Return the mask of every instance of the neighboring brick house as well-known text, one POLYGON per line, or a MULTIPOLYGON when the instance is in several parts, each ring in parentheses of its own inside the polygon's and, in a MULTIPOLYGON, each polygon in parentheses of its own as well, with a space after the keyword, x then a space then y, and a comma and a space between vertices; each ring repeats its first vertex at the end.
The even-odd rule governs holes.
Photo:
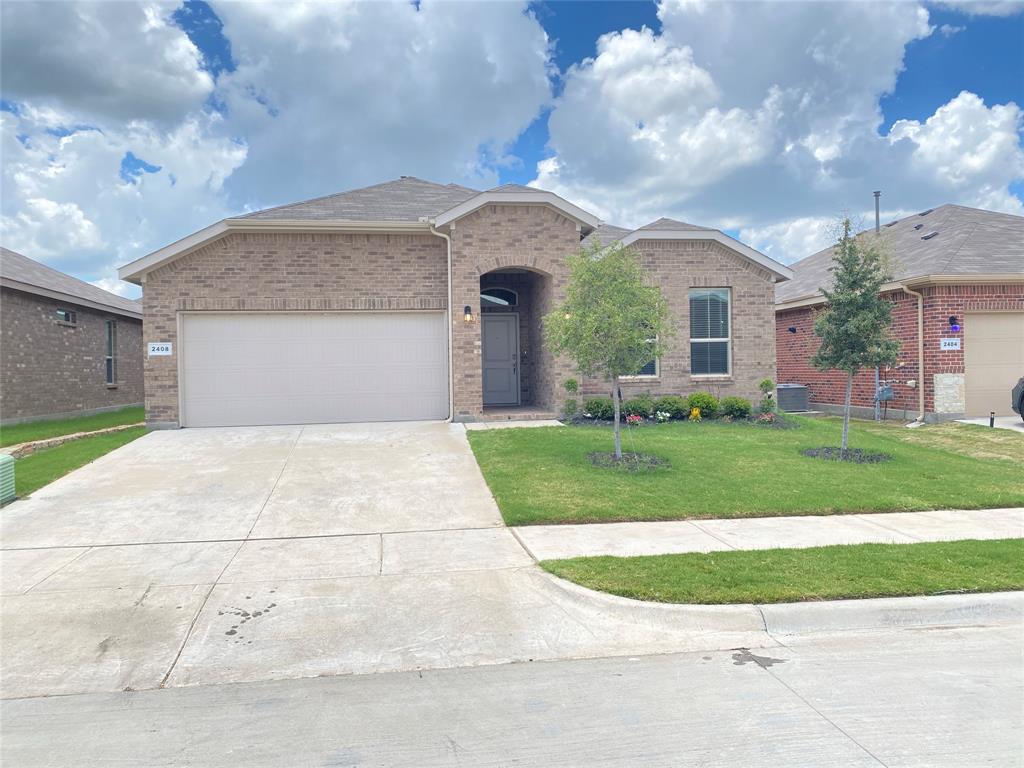
POLYGON ((116 295, 62 273, 5 248, 0 248, 0 332, 0 422, 7 424, 40 418, 56 418, 104 411, 143 403, 142 307, 140 303, 116 295))
MULTIPOLYGON (((224 220, 120 269, 120 277, 144 286, 144 341, 162 345, 164 353, 145 360, 147 421, 156 427, 440 419, 460 421, 555 414, 565 398, 564 382, 575 374, 568 360, 554 358, 542 340, 541 318, 563 299, 568 277, 566 257, 594 239, 619 240, 638 252, 645 267, 663 287, 679 325, 676 347, 623 389, 684 394, 702 388, 756 398, 758 380, 775 375, 772 300, 775 282, 788 278, 790 270, 720 232, 664 219, 634 231, 602 225, 593 215, 549 192, 510 184, 485 192, 406 177, 395 181, 224 220)), ((607 383, 584 382, 584 392, 608 392, 607 383)))
MULTIPOLYGON (((894 399, 886 405, 889 417, 935 420, 1012 414, 1010 398, 1012 387, 1024 373, 1024 218, 954 205, 943 205, 880 227, 880 233, 893 257, 892 281, 884 286, 883 294, 893 302, 893 336, 903 342, 897 365, 879 372, 880 380, 892 382, 894 399), (920 319, 923 336, 917 332, 920 319)), ((780 383, 806 384, 813 408, 836 409, 843 403, 845 375, 818 371, 809 362, 819 344, 812 327, 815 315, 825 304, 819 288, 830 283, 831 247, 792 265, 794 278, 776 288, 776 329, 780 383)), ((863 416, 874 413, 875 370, 863 370, 854 380, 853 401, 855 412, 863 416)), ((873 229, 857 237, 875 237, 873 229)))

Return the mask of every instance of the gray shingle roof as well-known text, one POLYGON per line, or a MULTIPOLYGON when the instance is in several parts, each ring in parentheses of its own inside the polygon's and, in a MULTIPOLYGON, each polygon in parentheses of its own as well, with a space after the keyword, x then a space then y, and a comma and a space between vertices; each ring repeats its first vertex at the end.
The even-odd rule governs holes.
MULTIPOLYGON (((1024 217, 947 204, 882 226, 881 234, 894 256, 893 278, 898 281, 930 275, 1024 274, 1024 217), (938 233, 927 239, 922 238, 933 232, 938 233)), ((828 286, 831 278, 832 246, 791 265, 795 274, 792 280, 779 284, 776 289, 776 304, 818 295, 822 286, 828 286)), ((874 228, 858 234, 858 237, 873 237, 874 228)))
POLYGON ((433 217, 477 195, 479 191, 454 184, 441 185, 406 175, 398 179, 367 187, 276 207, 244 215, 238 218, 256 220, 321 220, 326 219, 344 221, 393 221, 416 222, 422 217, 433 217))
POLYGON ((51 293, 65 295, 70 304, 78 300, 84 302, 88 305, 96 305, 120 312, 126 312, 136 316, 142 316, 142 306, 140 302, 122 297, 63 273, 6 248, 0 247, 0 278, 5 286, 12 287, 29 292, 34 288, 51 293))
POLYGON ((632 232, 629 229, 608 224, 603 224, 583 239, 582 245, 588 247, 598 242, 604 245, 608 245, 623 238, 632 232))
POLYGON ((709 231, 711 228, 699 226, 668 218, 662 217, 639 228, 640 230, 659 231, 709 231))
POLYGON ((534 187, 530 187, 513 183, 509 183, 487 190, 490 192, 509 192, 532 193, 544 193, 545 191, 534 187))
POLYGON ((648 231, 714 231, 707 227, 703 227, 672 219, 662 217, 635 230, 607 224, 603 224, 583 240, 583 245, 588 246, 598 241, 605 245, 622 239, 633 232, 648 231))

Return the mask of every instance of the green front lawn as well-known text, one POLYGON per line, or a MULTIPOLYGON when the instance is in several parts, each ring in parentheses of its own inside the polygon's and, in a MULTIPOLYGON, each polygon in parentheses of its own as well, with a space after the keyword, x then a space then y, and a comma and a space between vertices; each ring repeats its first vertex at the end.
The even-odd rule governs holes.
POLYGON ((59 420, 39 420, 0 428, 0 447, 7 446, 80 432, 95 431, 111 427, 144 422, 144 407, 139 406, 91 415, 59 420))
POLYGON ((840 420, 789 417, 798 428, 782 429, 717 422, 681 422, 630 429, 623 437, 623 450, 653 454, 669 462, 669 466, 638 474, 593 466, 586 454, 612 450, 612 428, 592 426, 471 431, 467 434, 474 453, 508 525, 784 515, 1024 506, 1024 475, 1014 458, 1023 440, 1016 434, 1004 445, 991 441, 991 430, 980 427, 951 431, 943 428, 937 445, 929 443, 929 426, 909 430, 901 426, 852 424, 851 447, 892 454, 893 460, 879 464, 857 464, 810 459, 801 455, 802 449, 839 445, 840 420), (984 458, 971 454, 970 445, 982 443, 984 458), (1009 461, 991 458, 1001 452, 1009 461), (950 445, 952 433, 960 446, 950 445))
POLYGON ((641 600, 691 604, 772 603, 839 599, 928 595, 969 592, 991 592, 1024 589, 1024 540, 1020 539, 981 541, 976 540, 910 544, 869 544, 790 549, 681 554, 624 558, 596 557, 545 561, 540 564, 549 572, 592 589, 641 600))
POLYGON ((148 431, 144 426, 78 439, 52 448, 41 450, 17 460, 15 464, 15 482, 17 496, 23 497, 103 455, 140 437, 148 431))

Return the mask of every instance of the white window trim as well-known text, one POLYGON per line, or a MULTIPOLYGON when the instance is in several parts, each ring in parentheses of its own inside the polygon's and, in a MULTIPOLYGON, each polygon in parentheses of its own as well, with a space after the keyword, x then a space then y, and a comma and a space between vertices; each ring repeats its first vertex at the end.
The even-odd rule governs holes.
POLYGON ((733 328, 732 305, 732 292, 731 287, 725 286, 710 287, 692 287, 688 290, 687 297, 689 306, 690 295, 693 291, 706 290, 725 290, 727 294, 728 305, 727 309, 730 335, 726 337, 712 338, 690 338, 691 347, 690 354, 690 379, 723 379, 732 378, 733 373, 732 362, 732 345, 731 332, 733 328), (693 373, 692 346, 693 342, 702 343, 725 342, 727 346, 727 370, 723 373, 693 373))
MULTIPOLYGON (((660 366, 660 357, 654 357, 655 367, 655 374, 639 374, 627 376, 620 376, 619 379, 623 381, 647 381, 659 379, 661 375, 660 366)), ((655 337, 646 341, 653 343, 657 342, 658 337, 655 337)))
POLYGON ((116 387, 118 383, 117 360, 117 325, 115 320, 109 319, 104 322, 104 377, 108 388, 116 387), (105 353, 109 350, 109 354, 105 353))

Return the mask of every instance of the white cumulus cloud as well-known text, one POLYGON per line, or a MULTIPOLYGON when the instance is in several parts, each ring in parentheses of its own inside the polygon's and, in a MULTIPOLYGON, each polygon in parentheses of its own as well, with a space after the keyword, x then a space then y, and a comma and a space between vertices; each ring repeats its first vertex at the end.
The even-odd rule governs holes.
POLYGON ((1008 188, 1024 175, 1021 168, 1020 111, 1015 104, 986 106, 974 93, 961 93, 923 122, 901 120, 886 132, 879 100, 895 88, 909 43, 935 33, 925 6, 911 2, 717 2, 713 0, 665 0, 659 7, 662 32, 624 30, 601 38, 595 56, 570 69, 549 121, 551 156, 538 166, 535 184, 550 187, 569 198, 592 202, 596 212, 615 223, 634 227, 662 215, 734 230, 781 261, 794 261, 825 245, 831 236, 831 222, 844 211, 871 212, 873 189, 883 189, 883 206, 890 211, 911 211, 950 201, 1016 212, 1021 204, 1008 188))

